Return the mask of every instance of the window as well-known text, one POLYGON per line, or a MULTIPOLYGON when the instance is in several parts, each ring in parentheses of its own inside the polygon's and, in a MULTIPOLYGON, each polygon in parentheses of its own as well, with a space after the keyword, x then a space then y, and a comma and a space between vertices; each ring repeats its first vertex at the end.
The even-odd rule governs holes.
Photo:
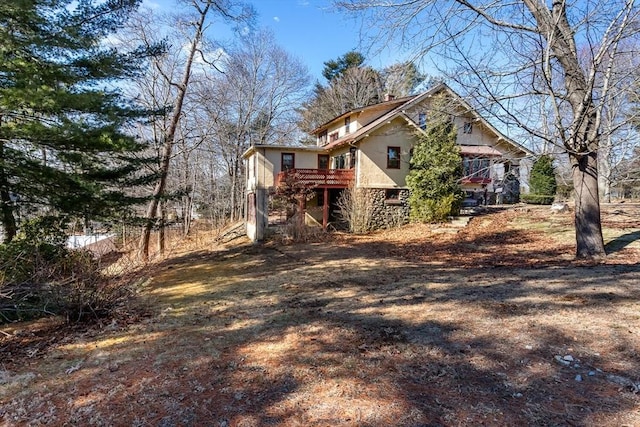
POLYGON ((334 165, 335 169, 345 169, 346 160, 346 156, 347 155, 344 154, 334 157, 334 165))
POLYGON ((387 147, 387 168, 390 169, 400 169, 400 147, 387 147))
POLYGON ((295 167, 295 154, 293 153, 282 153, 281 156, 281 166, 282 164, 281 170, 284 171, 292 169, 296 168, 295 167))
POLYGON ((356 147, 350 147, 349 152, 349 168, 351 169, 355 168, 356 158, 356 151, 357 151, 356 147))
POLYGON ((345 133, 348 134, 350 133, 350 117, 346 117, 345 120, 345 133))
POLYGON ((471 158, 465 157, 463 160, 463 164, 464 176, 468 178, 475 178, 490 179, 490 160, 481 158, 471 158))
POLYGON ((423 130, 427 129, 426 128, 426 113, 424 112, 420 112, 418 116, 419 127, 423 130))
POLYGON ((385 191, 385 200, 388 201, 399 201, 400 192, 399 189, 388 189, 386 190, 385 191))
POLYGON ((320 143, 320 145, 325 145, 327 142, 327 131, 323 131, 323 132, 319 134, 318 138, 320 143))
POLYGON ((338 138, 338 132, 334 132, 329 135, 330 142, 336 141, 338 138))
POLYGON ((318 169, 329 169, 329 155, 318 154, 318 169))
POLYGON ((465 122, 463 126, 463 133, 467 134, 471 134, 473 129, 473 124, 470 122, 465 122))

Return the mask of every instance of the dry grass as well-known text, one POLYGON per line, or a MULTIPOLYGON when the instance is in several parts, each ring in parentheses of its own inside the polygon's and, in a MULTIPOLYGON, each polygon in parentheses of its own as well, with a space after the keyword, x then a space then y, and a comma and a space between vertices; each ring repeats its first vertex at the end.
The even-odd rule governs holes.
POLYGON ((633 385, 640 381, 639 229, 637 207, 620 205, 607 208, 604 218, 611 253, 605 264, 574 263, 570 215, 549 215, 546 209, 495 212, 475 219, 460 232, 416 225, 360 237, 337 234, 327 242, 255 246, 244 243, 180 252, 156 266, 152 281, 142 290, 150 315, 135 320, 87 330, 67 330, 53 320, 5 327, 0 334, 0 416, 4 425, 311 426, 540 425, 640 426, 640 399, 633 385), (569 355, 575 359, 567 367, 554 358, 569 355))

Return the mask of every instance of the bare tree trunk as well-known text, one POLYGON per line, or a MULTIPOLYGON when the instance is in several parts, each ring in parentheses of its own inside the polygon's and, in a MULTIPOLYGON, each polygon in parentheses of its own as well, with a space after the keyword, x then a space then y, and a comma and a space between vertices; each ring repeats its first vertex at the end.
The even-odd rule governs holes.
POLYGON ((235 222, 236 218, 236 172, 237 174, 235 162, 232 167, 231 182, 231 190, 230 213, 230 222, 235 222))
MULTIPOLYGON (((3 239, 4 243, 11 242, 17 233, 17 227, 12 205, 7 177, 4 168, 0 164, 0 214, 2 217, 1 221, 3 228, 3 239)), ((4 161, 4 145, 0 142, 0 161, 4 161)))
POLYGON ((191 229, 192 218, 191 215, 193 207, 193 200, 190 194, 183 197, 183 235, 186 236, 188 235, 191 229))
POLYGON ((191 70, 196 52, 202 36, 206 16, 211 4, 207 3, 200 13, 195 32, 190 48, 181 83, 176 85, 178 91, 172 113, 172 117, 163 144, 160 162, 160 176, 154 188, 153 197, 150 202, 146 214, 146 222, 140 239, 139 248, 139 255, 142 260, 148 260, 149 246, 150 236, 159 203, 164 193, 168 174, 172 151, 185 97, 191 74, 191 70))
POLYGON ((612 168, 612 148, 611 137, 609 136, 604 144, 601 143, 599 150, 599 169, 598 174, 599 186, 603 200, 606 204, 611 202, 611 190, 612 168))
MULTIPOLYGON (((0 200, 2 220, 3 230, 3 240, 5 244, 11 242, 17 233, 17 227, 14 215, 13 214, 13 210, 9 192, 6 190, 6 186, 0 182, 0 200)), ((0 177, 0 181, 2 181, 4 177, 0 177)))
POLYGON ((576 257, 581 258, 600 258, 606 255, 601 229, 598 181, 597 153, 601 136, 599 133, 600 117, 594 103, 590 85, 579 61, 573 32, 567 17, 566 6, 563 2, 553 2, 552 9, 548 9, 545 3, 538 0, 523 0, 536 20, 541 34, 547 41, 549 52, 557 59, 565 74, 564 82, 572 112, 572 122, 565 137, 564 143, 571 162, 575 196, 575 206, 574 221, 576 230, 576 257))
MULTIPOLYGON (((160 200, 164 193, 169 167, 172 148, 172 141, 171 143, 168 134, 164 143, 161 157, 160 172, 160 176, 155 186, 152 198, 148 206, 146 214, 146 221, 141 236, 139 246, 139 255, 141 259, 145 261, 148 260, 149 250, 149 245, 151 233, 156 217, 160 200)), ((177 123, 177 116, 174 115, 177 123)))
MULTIPOLYGON (((194 178, 193 183, 189 182, 191 180, 191 176, 189 166, 188 156, 185 153, 183 181, 182 185, 185 190, 185 194, 182 198, 182 214, 183 228, 182 226, 183 236, 187 236, 190 232, 192 216, 193 199, 192 195, 195 189, 196 180, 194 178)), ((187 149, 183 152, 187 153, 187 149)))
POLYGON ((581 258, 598 258, 605 255, 605 251, 600 218, 600 209, 598 191, 597 158, 595 152, 587 155, 571 154, 572 173, 575 195, 575 209, 574 220, 576 232, 576 257, 581 258))
POLYGON ((160 256, 164 256, 165 252, 166 242, 166 219, 167 215, 166 208, 166 201, 162 201, 159 206, 160 212, 160 219, 158 229, 158 252, 160 256))

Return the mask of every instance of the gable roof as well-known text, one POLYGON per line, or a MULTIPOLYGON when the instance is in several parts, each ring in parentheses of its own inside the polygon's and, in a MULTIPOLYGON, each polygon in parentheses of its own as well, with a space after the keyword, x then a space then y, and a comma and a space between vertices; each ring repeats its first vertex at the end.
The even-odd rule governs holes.
POLYGON ((351 115, 364 112, 369 111, 376 109, 384 109, 385 113, 399 105, 403 104, 409 100, 415 97, 417 95, 413 95, 405 97, 397 98, 387 101, 381 102, 363 107, 353 109, 333 118, 319 126, 313 130, 309 132, 312 135, 316 135, 324 130, 329 128, 329 125, 351 115))
POLYGON ((255 152, 259 149, 273 150, 278 151, 308 152, 312 152, 325 153, 325 147, 319 147, 315 145, 282 145, 260 144, 256 144, 248 147, 245 152, 240 156, 245 159, 251 156, 255 152))
MULTIPOLYGON (((414 96, 399 99, 398 101, 402 101, 399 105, 354 132, 321 147, 327 150, 334 149, 349 144, 354 144, 367 136, 372 132, 393 120, 400 118, 404 118, 409 125, 415 127, 417 131, 422 132, 424 131, 407 115, 406 111, 424 100, 441 92, 446 92, 456 100, 465 110, 471 114, 488 129, 495 134, 497 138, 515 147, 528 155, 533 155, 532 151, 512 140, 503 134, 492 125, 447 85, 444 83, 440 83, 427 91, 414 96)), ((345 116, 346 114, 329 121, 327 124, 345 116)))

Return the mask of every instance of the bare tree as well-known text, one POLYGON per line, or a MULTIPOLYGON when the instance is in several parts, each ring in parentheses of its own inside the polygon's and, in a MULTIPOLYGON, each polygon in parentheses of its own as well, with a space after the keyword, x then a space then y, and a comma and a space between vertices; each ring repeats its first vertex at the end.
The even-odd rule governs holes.
POLYGON ((500 119, 507 125, 514 125, 536 138, 545 139, 550 145, 559 145, 571 164, 575 201, 576 255, 580 258, 597 258, 605 256, 601 226, 598 187, 598 151, 602 143, 604 103, 612 88, 617 56, 621 53, 622 42, 631 43, 638 33, 638 8, 633 0, 613 0, 609 2, 553 0, 550 5, 542 0, 525 0, 510 2, 455 0, 442 1, 430 0, 403 1, 345 0, 336 3, 349 10, 363 13, 379 25, 370 26, 381 30, 373 36, 404 42, 420 57, 432 51, 455 66, 455 81, 464 85, 469 95, 478 97, 478 107, 500 119), (539 102, 545 102, 552 108, 554 132, 550 136, 540 131, 539 102), (581 61, 582 50, 587 50, 589 62, 581 61))
MULTIPOLYGON (((183 114, 183 108, 191 80, 194 66, 198 61, 209 63, 201 46, 212 15, 217 15, 235 21, 241 21, 250 17, 252 12, 240 2, 224 0, 191 0, 188 2, 192 14, 175 21, 175 27, 183 32, 185 38, 180 37, 176 40, 187 40, 186 47, 180 46, 179 52, 173 58, 160 58, 152 63, 153 73, 161 78, 155 80, 160 91, 169 94, 165 107, 169 107, 169 114, 163 117, 164 124, 160 127, 154 127, 155 136, 159 142, 159 153, 158 178, 154 186, 152 197, 146 211, 146 222, 139 241, 139 256, 143 259, 148 259, 150 236, 158 214, 158 208, 165 195, 174 146, 179 132, 179 127, 183 114), (178 66, 172 61, 179 61, 178 66), (166 67, 168 61, 172 66, 166 67)), ((138 26, 136 33, 144 43, 150 43, 158 37, 158 30, 147 21, 146 25, 138 26)))
POLYGON ((363 65, 364 57, 356 52, 350 52, 336 60, 325 62, 325 69, 323 73, 328 80, 326 85, 316 84, 312 94, 299 110, 299 127, 305 131, 309 132, 337 116, 349 111, 383 101, 386 95, 401 97, 412 94, 417 87, 427 79, 426 75, 421 74, 415 64, 410 61, 393 64, 379 71, 371 67, 363 65))
POLYGON ((152 198, 146 212, 146 220, 139 244, 139 254, 142 259, 148 259, 150 235, 154 224, 160 202, 164 194, 175 137, 182 112, 183 105, 191 74, 191 69, 201 41, 205 27, 205 21, 211 6, 210 2, 202 6, 194 0, 193 5, 198 14, 193 29, 193 34, 188 48, 186 62, 180 79, 177 83, 172 75, 166 75, 158 62, 154 63, 158 71, 170 85, 177 89, 173 102, 171 114, 166 132, 162 137, 162 146, 159 158, 159 176, 154 188, 152 198))
POLYGON ((299 60, 293 57, 276 44, 272 34, 264 31, 260 31, 250 34, 235 47, 228 50, 222 66, 225 72, 199 87, 200 97, 212 126, 212 149, 219 154, 224 163, 230 188, 229 193, 230 206, 229 217, 232 221, 239 219, 241 214, 244 176, 242 154, 251 144, 295 144, 300 136, 295 125, 295 106, 299 104, 308 86, 308 72, 299 60))
POLYGON ((363 66, 346 68, 341 74, 334 77, 327 86, 317 84, 310 99, 301 106, 299 125, 306 133, 323 124, 329 120, 348 111, 380 102, 383 98, 384 89, 379 73, 371 67, 363 66))
POLYGON ((604 100, 602 138, 599 149, 599 180, 602 200, 610 203, 614 187, 619 187, 625 175, 623 167, 633 155, 640 142, 637 126, 638 116, 636 105, 639 76, 638 68, 639 64, 635 47, 631 44, 621 49, 620 54, 615 58, 616 64, 612 77, 611 89, 604 100))
POLYGON ((402 97, 410 95, 427 79, 427 76, 421 73, 414 62, 409 61, 405 62, 397 63, 384 68, 380 73, 384 92, 398 97, 402 97))

